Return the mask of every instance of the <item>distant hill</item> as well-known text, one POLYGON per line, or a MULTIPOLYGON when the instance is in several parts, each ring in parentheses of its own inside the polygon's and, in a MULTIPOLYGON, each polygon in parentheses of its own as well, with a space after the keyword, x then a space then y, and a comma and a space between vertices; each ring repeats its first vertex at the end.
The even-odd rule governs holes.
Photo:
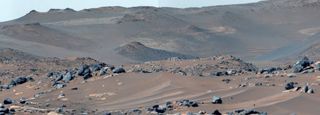
POLYGON ((158 7, 133 7, 129 8, 121 7, 106 7, 87 9, 76 11, 72 9, 52 9, 47 12, 32 11, 24 16, 15 20, 0 23, 0 40, 1 47, 5 47, 22 50, 26 52, 43 56, 48 56, 67 57, 71 56, 78 57, 93 57, 100 60, 115 63, 134 62, 137 60, 132 60, 114 50, 122 44, 127 44, 133 41, 137 41, 152 49, 156 49, 199 57, 206 57, 216 55, 234 55, 246 60, 255 60, 260 59, 269 60, 297 56, 315 43, 310 40, 320 32, 320 0, 268 0, 255 3, 235 5, 214 6, 199 8, 186 8, 182 9, 178 8, 158 7))
POLYGON ((131 59, 139 61, 144 61, 161 60, 165 60, 172 57, 177 57, 181 59, 190 59, 195 57, 191 56, 190 56, 177 53, 167 51, 163 50, 155 49, 147 47, 141 43, 139 42, 133 42, 126 44, 115 49, 118 53, 119 54, 131 59))

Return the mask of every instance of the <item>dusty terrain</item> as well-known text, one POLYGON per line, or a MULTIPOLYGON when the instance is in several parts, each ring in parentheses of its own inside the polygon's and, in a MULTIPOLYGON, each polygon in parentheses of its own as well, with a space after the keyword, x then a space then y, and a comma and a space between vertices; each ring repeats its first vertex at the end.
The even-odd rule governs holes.
POLYGON ((11 49, 3 49, 1 52, 1 93, 0 98, 5 104, 5 108, 11 108, 12 113, 19 114, 112 114, 120 115, 123 114, 192 114, 210 114, 217 110, 222 114, 243 109, 250 111, 246 114, 257 112, 263 115, 267 114, 274 115, 285 115, 292 114, 315 115, 320 112, 316 105, 320 104, 318 89, 320 88, 318 63, 303 58, 299 63, 308 64, 299 69, 298 64, 281 64, 270 67, 255 66, 240 59, 232 56, 217 56, 205 58, 191 59, 170 58, 167 60, 157 61, 153 61, 137 64, 127 64, 120 66, 116 66, 105 64, 89 58, 74 58, 64 59, 39 57, 19 51, 11 49), (186 99, 196 103, 196 105, 180 105, 178 101, 186 99), (221 97, 222 103, 213 104, 212 96, 221 97), (84 65, 88 65, 90 77, 80 73, 86 73, 84 65), (17 79, 25 76, 28 80, 22 83, 18 83, 17 79), (290 82, 294 82, 294 86, 288 89, 290 82), (12 79, 17 83, 12 85, 12 79), (72 78, 68 78, 69 72, 72 78), (170 106, 166 105, 170 102, 170 106), (61 78, 58 78, 61 73, 61 78), (305 92, 305 87, 308 87, 305 92))
POLYGON ((217 6, 197 8, 137 7, 128 8, 120 7, 107 7, 87 9, 76 11, 72 9, 52 9, 47 12, 31 11, 23 17, 10 21, 0 23, 0 114, 40 114, 57 115, 61 114, 72 115, 82 114, 113 115, 151 115, 156 114, 181 115, 219 115, 223 114, 232 115, 318 115, 320 111, 319 107, 320 69, 320 32, 319 14, 320 6, 320 0, 269 0, 256 3, 236 5, 217 6))

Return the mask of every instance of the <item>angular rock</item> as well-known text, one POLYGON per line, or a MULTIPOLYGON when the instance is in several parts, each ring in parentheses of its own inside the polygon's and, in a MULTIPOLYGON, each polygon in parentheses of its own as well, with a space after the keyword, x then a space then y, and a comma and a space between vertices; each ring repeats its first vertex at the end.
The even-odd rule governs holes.
POLYGON ((68 72, 64 75, 62 80, 67 83, 72 80, 73 80, 74 76, 73 76, 72 72, 68 71, 70 72, 68 72))
POLYGON ((125 73, 126 72, 124 68, 120 67, 117 67, 113 69, 112 72, 115 73, 119 74, 120 73, 125 73))
POLYGON ((85 80, 90 78, 91 76, 92 78, 90 67, 87 65, 82 65, 79 69, 77 73, 78 75, 83 77, 84 80, 85 78, 85 80))
POLYGON ((293 82, 288 82, 290 83, 286 83, 285 88, 285 90, 289 90, 295 88, 295 83, 293 82))
POLYGON ((102 68, 99 72, 100 77, 101 76, 106 75, 109 68, 107 67, 102 68))
POLYGON ((222 104, 222 100, 221 97, 215 96, 213 96, 212 99, 212 103, 215 104, 222 104))
POLYGON ((315 91, 311 88, 306 92, 309 94, 313 94, 314 92, 315 91))
POLYGON ((294 73, 298 73, 302 72, 302 71, 313 63, 313 62, 308 59, 310 58, 304 57, 302 59, 296 62, 293 66, 293 71, 294 73))

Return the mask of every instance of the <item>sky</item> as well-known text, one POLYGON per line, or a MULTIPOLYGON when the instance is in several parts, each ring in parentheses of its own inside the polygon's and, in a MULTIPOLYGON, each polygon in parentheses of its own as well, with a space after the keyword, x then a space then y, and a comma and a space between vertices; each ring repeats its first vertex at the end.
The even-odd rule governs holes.
POLYGON ((0 9, 0 22, 11 20, 18 18, 26 14, 30 11, 32 10, 36 10, 41 12, 45 12, 52 8, 60 8, 58 9, 71 8, 76 10, 80 10, 88 8, 94 8, 106 6, 122 6, 126 7, 141 6, 145 6, 168 7, 175 7, 182 8, 191 7, 195 7, 212 6, 217 5, 238 4, 256 2, 260 0, 1 0, 0 9))

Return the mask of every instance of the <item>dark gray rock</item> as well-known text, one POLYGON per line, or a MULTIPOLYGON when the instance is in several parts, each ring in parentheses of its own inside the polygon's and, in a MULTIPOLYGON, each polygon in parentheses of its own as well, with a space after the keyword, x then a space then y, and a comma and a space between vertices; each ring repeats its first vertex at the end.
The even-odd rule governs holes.
POLYGON ((20 104, 26 104, 27 100, 26 98, 20 98, 19 101, 20 104))
POLYGON ((82 65, 79 69, 77 73, 78 75, 83 77, 83 79, 86 79, 84 80, 91 78, 92 77, 90 67, 87 65, 82 65))
POLYGON ((49 72, 47 75, 47 77, 54 79, 55 81, 59 81, 63 79, 63 74, 59 72, 49 72))
POLYGON ((113 69, 112 72, 115 73, 119 73, 117 74, 121 73, 125 73, 126 72, 124 68, 120 67, 117 67, 113 69))
POLYGON ((198 107, 198 103, 195 101, 185 99, 183 100, 177 101, 177 104, 181 106, 192 107, 198 107))
POLYGON ((28 80, 26 77, 19 77, 14 80, 17 85, 26 83, 28 80))
POLYGON ((108 67, 103 67, 105 68, 100 69, 99 74, 101 76, 108 74, 108 67))
POLYGON ((228 72, 226 71, 220 71, 216 72, 212 72, 211 75, 214 76, 224 76, 228 75, 228 72))
POLYGON ((295 73, 299 73, 305 70, 305 68, 306 68, 312 64, 313 62, 308 59, 310 58, 307 57, 303 57, 302 59, 296 62, 293 66, 293 72, 295 73))
POLYGON ((104 66, 105 68, 106 64, 104 63, 99 63, 97 64, 92 64, 90 67, 92 72, 100 71, 104 66))
POLYGON ((66 85, 63 83, 59 82, 55 82, 53 85, 54 88, 59 89, 64 88, 66 85))
POLYGON ((13 104, 14 102, 14 100, 10 98, 7 98, 3 100, 3 104, 13 104))
POLYGON ((211 115, 222 115, 222 114, 219 110, 215 110, 211 115))
POLYGON ((268 67, 270 68, 266 68, 259 71, 261 72, 258 73, 263 74, 271 74, 275 72, 276 71, 281 70, 281 68, 272 67, 268 67))
POLYGON ((227 112, 228 115, 267 115, 267 113, 265 112, 261 112, 256 110, 250 109, 249 110, 243 109, 238 109, 240 110, 236 110, 232 112, 227 112))
POLYGON ((72 80, 73 80, 74 76, 73 76, 72 72, 68 71, 70 72, 68 72, 64 75, 62 80, 67 83, 72 80))
POLYGON ((295 88, 295 83, 293 82, 288 82, 290 83, 286 83, 285 86, 285 90, 289 90, 295 88))

